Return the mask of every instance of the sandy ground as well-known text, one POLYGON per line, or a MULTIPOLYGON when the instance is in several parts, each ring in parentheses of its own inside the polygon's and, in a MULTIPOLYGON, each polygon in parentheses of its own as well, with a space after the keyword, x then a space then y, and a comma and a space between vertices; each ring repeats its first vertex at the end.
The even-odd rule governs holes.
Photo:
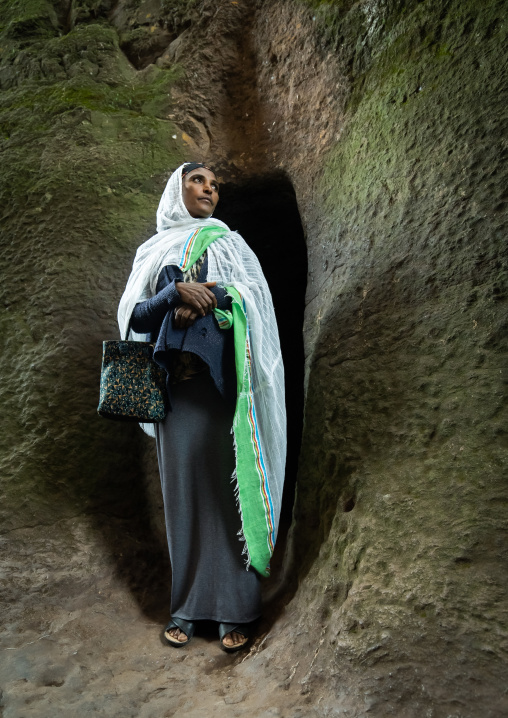
POLYGON ((265 584, 266 609, 249 649, 232 655, 220 650, 216 625, 201 623, 190 645, 175 649, 164 642, 163 629, 169 618, 169 570, 159 543, 141 540, 130 521, 103 514, 101 525, 97 516, 69 518, 51 526, 37 525, 14 530, 0 538, 0 594, 3 602, 0 635, 0 718, 205 718, 247 716, 258 718, 386 718, 480 718, 474 706, 482 705, 481 718, 500 718, 506 715, 506 698, 498 668, 488 655, 481 664, 469 665, 466 653, 460 660, 449 651, 436 650, 431 664, 428 657, 437 634, 431 634, 412 645, 412 658, 394 636, 365 650, 365 656, 353 660, 348 634, 337 635, 332 618, 304 617, 298 595, 286 604, 287 593, 268 601, 281 584, 281 550, 274 555, 273 578, 265 584))
POLYGON ((140 593, 132 590, 105 557, 93 528, 84 526, 81 519, 71 519, 56 527, 20 529, 3 538, 4 568, 0 680, 2 718, 57 718, 94 716, 152 718, 207 718, 211 716, 247 716, 295 718, 318 715, 309 703, 310 696, 290 695, 287 670, 279 667, 269 651, 277 630, 277 622, 261 621, 249 650, 228 655, 220 649, 216 626, 211 623, 202 623, 189 646, 175 649, 165 643, 162 630, 168 618, 165 606, 169 598, 167 580, 157 585, 149 575, 146 582, 154 591, 140 602, 140 593), (61 539, 73 535, 73 548, 61 539))

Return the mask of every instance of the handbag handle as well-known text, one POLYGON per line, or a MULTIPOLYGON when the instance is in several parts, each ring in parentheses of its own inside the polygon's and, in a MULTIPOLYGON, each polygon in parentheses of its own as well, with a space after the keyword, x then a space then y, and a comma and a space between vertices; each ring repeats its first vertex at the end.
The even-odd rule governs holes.
POLYGON ((130 318, 127 327, 127 329, 125 335, 124 341, 127 341, 131 330, 131 320, 130 318))
MULTIPOLYGON (((129 320, 129 323, 128 323, 126 332, 125 337, 125 338, 121 340, 125 341, 128 341, 129 334, 131 330, 131 320, 129 320)), ((153 343, 150 345, 153 347, 156 345, 153 343)))

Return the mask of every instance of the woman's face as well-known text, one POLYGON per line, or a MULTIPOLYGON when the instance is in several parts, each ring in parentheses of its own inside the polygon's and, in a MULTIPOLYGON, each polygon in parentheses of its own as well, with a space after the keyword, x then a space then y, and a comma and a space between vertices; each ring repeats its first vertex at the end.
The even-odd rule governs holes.
POLYGON ((218 202, 219 196, 219 185, 213 172, 206 168, 198 168, 191 171, 183 177, 182 191, 182 195, 185 206, 189 213, 194 218, 207 218, 211 216, 218 202))

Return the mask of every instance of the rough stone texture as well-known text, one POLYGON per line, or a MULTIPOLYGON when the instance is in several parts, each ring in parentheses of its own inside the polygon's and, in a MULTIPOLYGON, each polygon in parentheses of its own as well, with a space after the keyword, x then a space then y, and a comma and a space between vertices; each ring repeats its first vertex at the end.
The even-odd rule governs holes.
POLYGON ((506 713, 506 489, 501 470, 506 461, 506 401, 502 383, 506 362, 506 4, 500 1, 446 0, 229 1, 9 2, 1 2, 0 102, 2 241, 2 520, 5 563, 2 681, 4 717, 60 715, 151 716, 365 716, 495 718, 506 713), (101 340, 116 333, 114 313, 136 244, 153 231, 155 207, 166 176, 184 155, 214 161, 229 182, 282 170, 294 186, 307 239, 309 271, 305 323, 306 411, 294 520, 282 573, 291 592, 273 605, 247 657, 221 656, 209 633, 181 653, 162 647, 156 638, 167 616, 167 573, 153 455, 139 432, 94 418, 101 340))
POLYGON ((502 468, 506 463, 506 400, 503 383, 506 357, 506 255, 501 252, 506 230, 506 63, 498 54, 506 41, 501 3, 487 3, 479 14, 474 3, 444 3, 430 16, 428 3, 415 4, 398 18, 396 9, 381 4, 365 42, 368 52, 353 55, 353 83, 343 135, 329 154, 320 185, 322 223, 310 257, 310 278, 305 329, 308 377, 305 433, 294 534, 302 562, 301 587, 293 607, 301 625, 318 616, 323 624, 323 656, 315 661, 313 678, 319 686, 320 670, 338 661, 337 684, 343 683, 344 665, 373 668, 361 677, 372 712, 420 716, 432 706, 437 715, 503 715, 508 709, 501 687, 506 658, 506 486, 502 468), (373 674, 379 679, 377 691, 368 687, 373 674), (315 527, 311 537, 297 527, 315 527))

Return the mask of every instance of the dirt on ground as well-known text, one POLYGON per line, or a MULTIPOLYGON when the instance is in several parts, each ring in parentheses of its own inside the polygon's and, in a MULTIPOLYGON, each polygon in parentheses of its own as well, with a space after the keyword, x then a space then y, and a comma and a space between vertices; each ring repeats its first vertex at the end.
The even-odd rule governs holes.
MULTIPOLYGON (((266 617, 258 622, 248 648, 236 653, 227 653, 220 649, 217 626, 212 622, 198 622, 196 634, 188 646, 177 648, 169 646, 163 636, 163 629, 169 618, 169 575, 166 562, 155 562, 146 556, 141 567, 145 577, 144 585, 126 591, 126 581, 133 576, 117 577, 114 565, 104 566, 103 546, 98 545, 95 530, 79 521, 71 519, 41 533, 41 526, 16 530, 10 537, 10 557, 3 562, 17 597, 2 614, 0 684, 2 688, 0 707, 3 718, 66 718, 70 716, 113 716, 149 718, 228 716, 281 716, 289 718, 314 715, 305 696, 290 691, 292 676, 271 657, 278 630, 275 615, 285 613, 279 600, 270 601, 266 617), (66 547, 61 544, 64 533, 67 537, 66 547)), ((114 527, 126 562, 136 559, 136 547, 128 541, 128 523, 114 527)), ((273 598, 277 579, 276 575, 269 586, 265 586, 265 598, 273 598)))

